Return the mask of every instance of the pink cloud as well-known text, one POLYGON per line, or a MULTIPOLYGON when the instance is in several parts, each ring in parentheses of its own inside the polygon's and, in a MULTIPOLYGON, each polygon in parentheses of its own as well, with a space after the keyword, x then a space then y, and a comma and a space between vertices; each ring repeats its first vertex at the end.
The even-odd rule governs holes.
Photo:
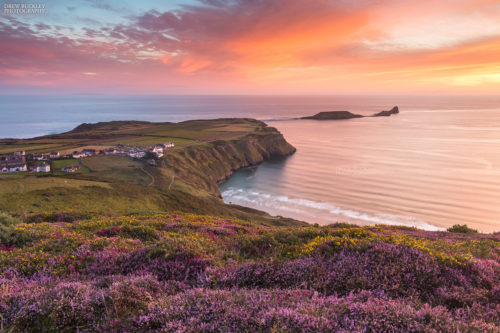
MULTIPOLYGON (((454 76, 484 75, 499 69, 498 42, 500 38, 500 20, 493 20, 500 10, 492 1, 465 1, 460 3, 444 1, 437 5, 432 1, 360 1, 294 0, 218 1, 212 0, 166 12, 150 11, 129 19, 127 23, 112 25, 95 25, 78 29, 46 24, 33 24, 15 17, 0 23, 0 86, 48 86, 87 90, 100 88, 137 92, 269 92, 270 86, 277 93, 302 91, 306 93, 326 93, 368 91, 372 89, 432 89, 454 76), (472 31, 478 21, 490 22, 488 30, 472 31), (451 35, 448 39, 428 32, 436 29, 451 35), (439 17, 446 21, 447 26, 439 25, 439 17), (430 72, 438 76, 429 83, 430 72), (426 31, 425 24, 434 27, 426 31), (97 73, 89 76, 81 73, 97 73)), ((495 83, 488 82, 491 87, 499 86, 495 83)), ((450 84, 449 89, 458 89, 450 84)))

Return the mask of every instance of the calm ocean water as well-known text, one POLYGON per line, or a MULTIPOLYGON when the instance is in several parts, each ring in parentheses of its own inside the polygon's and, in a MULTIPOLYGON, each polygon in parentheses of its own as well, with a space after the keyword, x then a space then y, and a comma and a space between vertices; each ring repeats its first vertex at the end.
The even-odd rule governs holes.
POLYGON ((289 142, 298 149, 297 153, 287 159, 268 161, 256 168, 239 171, 220 187, 225 201, 261 209, 273 214, 293 217, 314 223, 324 224, 339 221, 352 221, 363 224, 403 224, 434 230, 465 223, 486 232, 500 231, 500 96, 477 97, 437 96, 307 96, 63 96, 0 96, 0 137, 29 137, 68 130, 83 122, 118 120, 180 121, 190 119, 228 117, 251 117, 264 120, 281 131, 289 142), (353 119, 342 121, 289 120, 291 118, 328 110, 346 110, 366 114, 388 109, 397 104, 402 113, 390 117, 353 119))

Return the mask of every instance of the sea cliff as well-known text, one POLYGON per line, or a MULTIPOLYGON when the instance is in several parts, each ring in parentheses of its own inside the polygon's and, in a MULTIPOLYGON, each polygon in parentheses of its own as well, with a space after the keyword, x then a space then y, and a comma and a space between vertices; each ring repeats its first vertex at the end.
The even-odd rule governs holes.
POLYGON ((200 187, 214 195, 220 197, 220 192, 218 187, 218 183, 230 177, 234 171, 247 167, 256 165, 267 159, 274 157, 283 157, 294 153, 296 149, 286 141, 282 134, 276 129, 272 127, 268 127, 263 123, 263 127, 257 131, 231 140, 218 140, 201 145, 195 145, 186 147, 182 149, 170 151, 164 158, 166 167, 173 170, 176 176, 195 187, 200 187))

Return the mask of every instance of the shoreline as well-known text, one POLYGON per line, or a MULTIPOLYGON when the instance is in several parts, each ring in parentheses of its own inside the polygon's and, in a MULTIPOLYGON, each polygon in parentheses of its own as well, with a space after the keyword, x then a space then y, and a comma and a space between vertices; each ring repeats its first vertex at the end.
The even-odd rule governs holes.
MULTIPOLYGON (((246 191, 242 188, 236 188, 230 187, 225 191, 230 193, 224 196, 223 188, 230 180, 229 178, 219 183, 219 185, 224 203, 232 205, 240 205, 246 207, 263 211, 273 216, 279 216, 288 217, 303 221, 311 225, 328 225, 338 223, 350 223, 362 226, 373 226, 377 225, 398 226, 412 227, 423 230, 430 231, 446 231, 446 227, 442 227, 408 216, 399 216, 390 214, 382 213, 363 212, 352 208, 345 208, 336 206, 330 203, 312 201, 308 199, 290 198, 282 194, 260 194, 268 203, 272 201, 283 205, 279 208, 254 204, 254 200, 236 194, 236 199, 232 198, 231 192, 246 191), (331 214, 331 220, 317 215, 322 213, 327 213, 331 214), (295 203, 289 206, 282 206, 289 202, 295 203)), ((234 173, 258 168, 261 165, 255 165, 238 170, 234 173)))

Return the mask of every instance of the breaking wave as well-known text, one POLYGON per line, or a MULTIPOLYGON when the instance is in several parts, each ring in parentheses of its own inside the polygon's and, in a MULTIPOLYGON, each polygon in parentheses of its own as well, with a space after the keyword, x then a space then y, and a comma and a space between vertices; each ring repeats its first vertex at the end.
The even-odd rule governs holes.
POLYGON ((229 187, 222 192, 223 199, 227 202, 253 207, 253 208, 265 210, 274 214, 287 213, 293 213, 299 215, 299 218, 305 218, 312 222, 318 222, 313 219, 318 219, 318 214, 326 216, 326 220, 330 223, 337 222, 334 217, 342 217, 354 220, 362 221, 373 224, 398 225, 408 226, 431 231, 440 231, 446 229, 438 227, 416 218, 408 216, 399 216, 387 214, 362 212, 337 206, 326 202, 321 202, 300 198, 292 198, 282 195, 274 195, 251 190, 245 190, 241 188, 229 187), (333 219, 330 220, 329 216, 333 219))

